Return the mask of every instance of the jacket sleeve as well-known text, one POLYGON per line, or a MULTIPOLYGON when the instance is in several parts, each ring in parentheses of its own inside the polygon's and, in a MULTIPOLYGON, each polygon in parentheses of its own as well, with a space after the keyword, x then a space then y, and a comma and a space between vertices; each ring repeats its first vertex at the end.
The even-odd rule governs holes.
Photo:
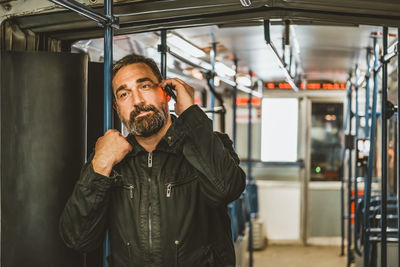
POLYGON ((107 225, 107 214, 109 198, 109 190, 112 184, 113 179, 94 172, 91 161, 93 154, 87 163, 83 166, 80 177, 75 186, 72 194, 66 204, 59 221, 59 229, 61 237, 67 246, 81 252, 87 252, 93 250, 101 244, 104 238, 107 225))
POLYGON ((243 171, 239 166, 239 159, 232 146, 232 142, 226 134, 213 132, 211 120, 207 116, 197 105, 192 105, 179 116, 178 120, 180 120, 188 134, 183 148, 183 152, 186 159, 201 173, 200 178, 201 191, 206 198, 214 205, 224 205, 238 198, 245 188, 246 179, 243 171))

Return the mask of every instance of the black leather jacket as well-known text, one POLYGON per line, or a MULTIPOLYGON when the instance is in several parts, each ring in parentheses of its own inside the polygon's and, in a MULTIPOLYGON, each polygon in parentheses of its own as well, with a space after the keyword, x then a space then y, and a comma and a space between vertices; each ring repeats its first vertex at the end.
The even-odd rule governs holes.
POLYGON ((127 140, 132 144, 133 150, 118 164, 114 167, 111 178, 94 173, 90 159, 83 168, 79 179, 70 198, 67 203, 60 219, 60 233, 65 243, 70 247, 83 252, 90 251, 101 244, 108 228, 111 247, 111 267, 154 266, 179 266, 183 267, 220 266, 235 266, 235 257, 232 239, 230 221, 227 211, 227 204, 240 196, 245 186, 245 174, 239 166, 239 160, 227 135, 212 131, 211 121, 198 106, 193 105, 175 119, 165 135, 152 153, 146 152, 137 142, 133 136, 128 136, 127 140))

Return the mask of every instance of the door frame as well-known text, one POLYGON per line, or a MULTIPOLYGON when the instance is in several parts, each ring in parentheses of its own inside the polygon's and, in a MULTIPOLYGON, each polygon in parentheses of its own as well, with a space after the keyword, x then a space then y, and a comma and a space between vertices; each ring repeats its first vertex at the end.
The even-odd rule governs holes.
MULTIPOLYGON (((309 234, 311 229, 310 216, 310 198, 309 200, 310 183, 314 184, 312 185, 313 189, 318 189, 319 187, 322 189, 326 189, 325 182, 311 182, 311 134, 310 132, 312 124, 312 103, 339 103, 343 104, 343 116, 346 108, 346 92, 342 92, 342 94, 328 95, 312 95, 305 97, 305 106, 303 110, 305 119, 306 130, 304 132, 305 143, 304 141, 305 150, 304 148, 305 156, 304 154, 305 164, 304 173, 302 183, 302 190, 301 194, 302 198, 301 203, 302 203, 301 216, 301 239, 303 244, 305 245, 309 244, 310 238, 309 234)), ((322 239, 320 240, 323 244, 330 243, 330 240, 322 240, 322 239)), ((336 184, 330 184, 334 187, 338 186, 336 184)))

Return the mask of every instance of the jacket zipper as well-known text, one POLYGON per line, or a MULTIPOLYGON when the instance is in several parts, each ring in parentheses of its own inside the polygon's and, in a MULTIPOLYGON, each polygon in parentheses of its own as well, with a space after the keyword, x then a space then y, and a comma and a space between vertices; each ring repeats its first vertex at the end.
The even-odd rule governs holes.
MULTIPOLYGON (((148 179, 149 190, 148 201, 149 201, 148 206, 148 229, 149 233, 148 238, 149 238, 149 242, 150 256, 152 252, 152 211, 151 194, 152 196, 151 189, 151 170, 148 179)), ((152 156, 152 152, 148 153, 148 167, 151 168, 152 168, 152 160, 153 162, 152 156)))
POLYGON ((171 193, 172 185, 170 184, 167 185, 167 190, 166 197, 170 197, 171 193))
POLYGON ((131 244, 132 243, 128 242, 126 244, 128 250, 129 260, 129 266, 132 267, 133 265, 133 259, 131 251, 131 244))
POLYGON ((148 153, 148 167, 151 168, 152 166, 152 153, 150 153, 152 152, 148 153))
POLYGON ((178 267, 178 248, 179 242, 177 239, 175 242, 176 255, 175 256, 175 267, 178 267))
POLYGON ((198 178, 196 177, 193 178, 185 181, 179 182, 172 182, 167 184, 167 188, 166 197, 171 197, 172 189, 174 187, 179 185, 183 185, 187 183, 189 183, 198 178))
POLYGON ((130 195, 130 199, 133 199, 134 193, 133 195, 134 186, 131 184, 127 185, 123 185, 122 187, 125 189, 129 190, 130 195))

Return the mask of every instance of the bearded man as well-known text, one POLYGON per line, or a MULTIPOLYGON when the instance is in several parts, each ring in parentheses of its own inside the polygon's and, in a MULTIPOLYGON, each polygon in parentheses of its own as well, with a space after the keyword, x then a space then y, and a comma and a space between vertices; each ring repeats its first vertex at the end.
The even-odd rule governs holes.
POLYGON ((97 140, 94 152, 82 169, 81 174, 72 194, 65 207, 60 219, 60 233, 67 246, 82 252, 91 251, 102 243, 108 229, 111 249, 110 263, 111 267, 158 266, 235 266, 235 257, 232 239, 230 221, 227 211, 227 204, 240 196, 245 186, 245 174, 239 166, 239 160, 227 135, 213 132, 211 122, 204 112, 194 103, 194 89, 177 78, 163 80, 157 65, 153 60, 137 55, 129 55, 117 62, 113 68, 113 78, 114 108, 130 133, 125 139, 117 130, 110 130, 97 140), (174 87, 176 94, 175 112, 179 117, 169 115, 168 103, 171 97, 163 89, 168 85, 174 87))

